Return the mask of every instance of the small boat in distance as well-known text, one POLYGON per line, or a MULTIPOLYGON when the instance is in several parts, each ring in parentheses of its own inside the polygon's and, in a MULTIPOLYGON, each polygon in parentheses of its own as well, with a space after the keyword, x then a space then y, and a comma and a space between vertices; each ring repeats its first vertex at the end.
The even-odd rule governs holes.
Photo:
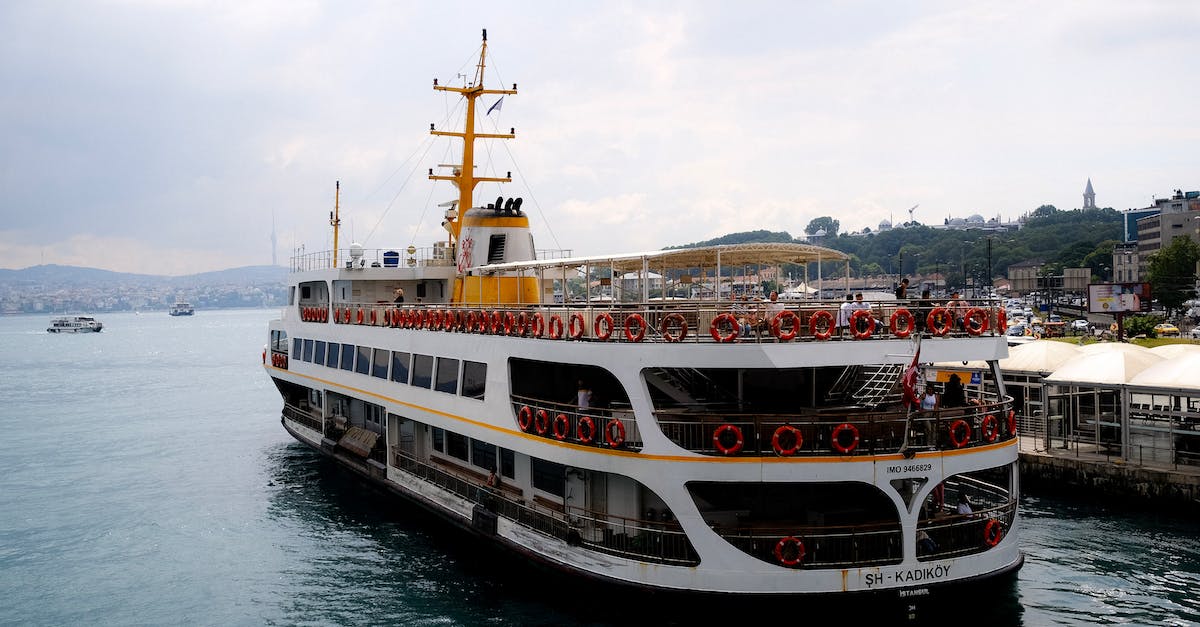
POLYGON ((47 331, 51 333, 76 333, 99 332, 103 329, 103 324, 94 318, 89 316, 65 316, 52 319, 50 326, 47 331))
POLYGON ((176 303, 169 309, 169 314, 172 316, 190 316, 194 314, 194 308, 190 303, 181 301, 176 303))

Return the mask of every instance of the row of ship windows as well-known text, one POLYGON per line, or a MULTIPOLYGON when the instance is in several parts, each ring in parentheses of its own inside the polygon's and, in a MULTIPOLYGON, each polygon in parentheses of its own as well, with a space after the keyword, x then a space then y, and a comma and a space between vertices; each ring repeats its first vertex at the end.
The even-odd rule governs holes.
MULTIPOLYGON (((448 456, 471 464, 485 471, 497 470, 501 476, 511 479, 515 478, 515 455, 511 450, 480 440, 475 440, 460 434, 434 427, 432 431, 432 441, 433 449, 448 456)), ((530 456, 532 486, 536 489, 560 497, 565 495, 565 479, 566 467, 560 464, 530 456)))
POLYGON ((386 349, 309 339, 293 338, 291 359, 359 373, 396 382, 480 400, 484 399, 487 367, 485 363, 397 351, 390 351, 386 349))

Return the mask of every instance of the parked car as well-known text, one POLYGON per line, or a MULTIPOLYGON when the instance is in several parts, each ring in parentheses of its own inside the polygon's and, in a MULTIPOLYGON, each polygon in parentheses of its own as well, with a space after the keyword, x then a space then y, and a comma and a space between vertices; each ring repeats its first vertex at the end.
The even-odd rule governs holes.
POLYGON ((1154 326, 1153 329, 1158 336, 1180 336, 1180 331, 1175 325, 1168 323, 1161 323, 1154 326))
POLYGON ((1077 331, 1085 331, 1089 329, 1090 325, 1089 321, 1083 318, 1072 321, 1071 328, 1077 331))
POLYGON ((1200 326, 1190 329, 1189 336, 1194 339, 1200 339, 1200 326))

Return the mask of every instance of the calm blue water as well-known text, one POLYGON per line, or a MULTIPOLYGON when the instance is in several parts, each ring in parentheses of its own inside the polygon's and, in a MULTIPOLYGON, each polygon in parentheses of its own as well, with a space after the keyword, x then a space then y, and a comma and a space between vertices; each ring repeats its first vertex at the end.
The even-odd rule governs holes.
MULTIPOLYGON (((102 334, 54 335, 44 332, 50 316, 0 317, 0 435, 0 625, 293 625, 297 624, 514 625, 705 624, 706 608, 658 607, 651 622, 621 600, 531 573, 361 485, 289 438, 278 424, 280 399, 260 366, 267 321, 278 314, 273 310, 201 311, 189 319, 164 314, 104 314, 102 334)), ((1028 561, 1016 579, 964 600, 952 615, 921 607, 923 622, 946 617, 961 625, 968 607, 971 625, 1198 624, 1200 613, 1200 522, 1027 494, 1021 534, 1028 561)), ((747 623, 803 617, 808 610, 760 612, 749 602, 737 610, 747 623)))

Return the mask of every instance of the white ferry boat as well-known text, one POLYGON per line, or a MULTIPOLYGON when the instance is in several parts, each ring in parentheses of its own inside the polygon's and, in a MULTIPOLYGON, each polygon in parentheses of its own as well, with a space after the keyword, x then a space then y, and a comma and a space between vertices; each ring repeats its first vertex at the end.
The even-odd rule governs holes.
POLYGON ((64 316, 52 319, 47 331, 51 333, 77 333, 100 332, 103 328, 103 324, 93 317, 87 316, 64 316))
POLYGON ((899 300, 864 307, 838 328, 839 301, 731 302, 731 270, 786 268, 820 285, 822 268, 849 269, 846 254, 807 244, 744 244, 582 258, 536 252, 522 199, 498 198, 476 205, 472 193, 478 183, 511 180, 477 175, 475 141, 514 137, 475 129, 480 96, 516 95, 516 88, 485 88, 486 31, 475 73, 458 86, 435 83, 433 89, 462 97, 465 127, 430 132, 463 140, 461 161, 428 178, 457 185, 458 199, 442 206, 449 240, 429 246, 338 250, 339 204, 331 216, 334 250, 293 258, 288 305, 270 325, 263 366, 283 396, 282 425, 290 434, 371 482, 521 556, 591 579, 643 590, 726 594, 918 597, 1015 572, 1024 561, 1018 546, 1018 453, 1013 411, 996 363, 1007 354, 1003 310, 991 303, 973 303, 961 325, 941 306, 926 312, 899 300), (918 411, 912 383, 922 363, 985 360, 991 373, 967 388, 974 405, 918 411))
POLYGON ((189 302, 180 301, 173 304, 169 311, 169 315, 174 316, 190 316, 194 314, 194 308, 189 302))

